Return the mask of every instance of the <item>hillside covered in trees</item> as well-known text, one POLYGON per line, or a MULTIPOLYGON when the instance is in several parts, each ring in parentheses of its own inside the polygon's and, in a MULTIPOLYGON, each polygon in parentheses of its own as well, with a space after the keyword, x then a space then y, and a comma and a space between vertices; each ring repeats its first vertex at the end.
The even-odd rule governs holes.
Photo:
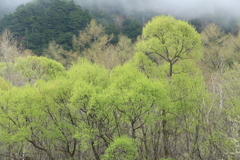
POLYGON ((115 24, 114 17, 109 14, 97 10, 90 14, 88 10, 83 10, 80 6, 75 4, 73 1, 57 0, 36 0, 38 1, 33 1, 26 4, 18 6, 15 12, 11 14, 5 15, 0 21, 0 32, 7 28, 15 35, 25 48, 30 49, 37 55, 42 55, 43 49, 47 47, 50 41, 53 40, 57 43, 62 45, 64 49, 68 50, 72 49, 72 43, 71 43, 73 35, 78 35, 79 30, 83 30, 92 18, 96 19, 100 22, 106 27, 106 31, 109 35, 113 34, 114 36, 113 43, 117 43, 118 39, 118 34, 122 33, 127 36, 134 41, 136 40, 137 36, 141 34, 142 25, 137 19, 129 18, 125 18, 119 17, 119 24, 115 24))
POLYGON ((84 29, 91 19, 90 15, 87 11, 83 11, 81 8, 70 1, 65 1, 53 0, 49 1, 43 0, 45 1, 34 1, 30 2, 25 5, 20 5, 13 14, 6 15, 1 19, 0 26, 0 32, 7 28, 13 32, 23 44, 27 48, 33 50, 39 55, 44 47, 47 47, 49 42, 54 39, 57 43, 62 44, 68 49, 71 45, 71 41, 73 34, 76 34, 80 30, 84 29))
MULTIPOLYGON (((129 1, 130 5, 126 5, 126 1, 111 2, 107 0, 95 2, 95 0, 89 1, 75 1, 77 2, 66 0, 35 0, 21 5, 16 8, 16 11, 5 15, 1 15, 0 24, 0 32, 7 28, 11 30, 25 48, 32 50, 36 55, 43 55, 43 49, 48 47, 50 41, 54 40, 58 44, 62 45, 64 49, 69 50, 73 49, 72 42, 72 36, 78 34, 79 30, 83 30, 90 21, 92 19, 96 19, 98 23, 102 24, 105 28, 107 34, 109 35, 113 34, 113 38, 110 43, 117 43, 119 34, 125 35, 134 42, 141 33, 142 31, 142 27, 153 17, 160 14, 166 14, 156 9, 152 10, 147 6, 143 9, 134 8, 133 6, 141 6, 145 1, 138 2, 134 0, 129 1), (82 7, 76 4, 82 4, 82 7)), ((200 32, 210 23, 214 23, 218 25, 227 33, 237 34, 238 26, 237 27, 238 22, 236 17, 227 12, 218 11, 214 14, 199 15, 198 17, 188 18, 177 16, 177 18, 187 20, 196 27, 197 31, 200 32)), ((2 11, 7 10, 3 8, 2 11)))
POLYGON ((4 16, 0 20, 0 159, 26 159, 43 160, 67 159, 84 160, 110 160, 114 159, 125 160, 179 160, 192 159, 196 160, 217 159, 240 159, 240 132, 239 127, 240 103, 239 99, 240 93, 240 33, 236 21, 232 18, 233 23, 224 25, 232 27, 223 29, 218 24, 204 18, 197 18, 187 21, 153 12, 137 12, 126 15, 129 10, 114 11, 112 5, 96 4, 86 10, 87 6, 81 7, 70 0, 34 0, 17 8, 15 12, 4 16))

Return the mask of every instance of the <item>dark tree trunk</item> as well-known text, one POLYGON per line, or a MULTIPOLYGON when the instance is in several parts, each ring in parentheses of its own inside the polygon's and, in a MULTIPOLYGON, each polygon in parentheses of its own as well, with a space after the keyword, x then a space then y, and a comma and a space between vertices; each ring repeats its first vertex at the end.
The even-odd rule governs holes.
MULTIPOLYGON (((162 124, 163 140, 163 144, 164 154, 164 158, 168 158, 169 156, 169 145, 168 132, 166 127, 167 127, 166 112, 164 108, 162 111, 163 121, 162 119, 162 124)), ((171 79, 173 72, 173 63, 171 62, 168 64, 170 65, 169 68, 169 76, 171 79)))
POLYGON ((173 64, 172 63, 168 63, 170 64, 169 72, 169 76, 171 79, 173 72, 173 64))
POLYGON ((168 137, 168 133, 166 128, 167 124, 167 120, 165 119, 166 117, 166 112, 163 108, 162 113, 163 119, 162 124, 163 138, 163 144, 164 154, 164 158, 168 158, 169 156, 169 149, 168 144, 169 144, 168 140, 169 142, 168 137))
POLYGON ((98 154, 94 145, 94 142, 91 143, 91 144, 94 155, 96 160, 100 160, 100 158, 98 154))

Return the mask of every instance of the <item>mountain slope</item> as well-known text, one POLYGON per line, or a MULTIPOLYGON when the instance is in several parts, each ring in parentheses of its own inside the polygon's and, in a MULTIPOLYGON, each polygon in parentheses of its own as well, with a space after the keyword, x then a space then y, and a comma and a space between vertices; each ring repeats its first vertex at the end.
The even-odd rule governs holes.
POLYGON ((80 30, 84 29, 91 19, 90 14, 86 11, 82 10, 80 6, 75 4, 73 1, 57 0, 35 0, 24 5, 20 5, 13 14, 9 14, 4 16, 0 21, 0 33, 6 28, 10 29, 18 38, 23 43, 25 47, 34 51, 39 55, 43 48, 47 46, 50 41, 54 39, 58 43, 63 45, 67 49, 71 49, 71 41, 73 34, 76 34, 80 30))

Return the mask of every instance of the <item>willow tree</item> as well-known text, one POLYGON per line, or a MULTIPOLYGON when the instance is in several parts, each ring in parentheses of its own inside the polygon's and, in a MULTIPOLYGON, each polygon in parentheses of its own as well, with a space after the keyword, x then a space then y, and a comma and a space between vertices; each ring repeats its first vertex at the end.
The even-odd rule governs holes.
MULTIPOLYGON (((143 53, 159 65, 161 64, 168 63, 169 66, 168 75, 171 78, 173 74, 173 66, 179 61, 185 59, 198 59, 202 57, 201 48, 202 48, 201 41, 201 37, 193 27, 186 22, 181 20, 177 20, 170 16, 158 16, 154 18, 150 22, 149 21, 143 29, 142 37, 142 41, 137 44, 136 48, 138 52, 143 53)), ((164 157, 167 158, 169 157, 169 134, 167 128, 167 121, 166 110, 162 108, 162 118, 163 116, 162 125, 163 143, 164 153, 164 157)))
POLYGON ((163 60, 169 63, 169 76, 171 77, 173 73, 173 65, 177 62, 182 59, 197 59, 202 57, 201 49, 202 45, 201 44, 201 37, 193 27, 186 22, 181 20, 177 20, 170 16, 157 16, 152 19, 143 29, 142 37, 142 41, 137 44, 137 50, 144 53, 148 56, 154 61, 160 64, 163 60))

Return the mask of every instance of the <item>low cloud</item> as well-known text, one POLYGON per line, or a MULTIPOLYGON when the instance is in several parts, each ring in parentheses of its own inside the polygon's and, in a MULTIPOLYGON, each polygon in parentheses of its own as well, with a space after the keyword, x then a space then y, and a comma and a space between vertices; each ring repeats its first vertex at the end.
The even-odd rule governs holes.
MULTIPOLYGON (((192 18, 197 17, 204 14, 213 14, 217 12, 226 12, 231 15, 238 17, 240 14, 239 5, 240 7, 240 0, 120 0, 116 1, 112 0, 75 0, 76 3, 84 7, 95 6, 110 6, 113 11, 115 6, 118 10, 119 8, 125 11, 144 10, 148 9, 152 9, 158 12, 162 13, 169 14, 182 18, 187 17, 192 18)), ((0 4, 1 8, 7 8, 8 12, 12 12, 16 9, 18 5, 27 3, 32 0, 1 0, 0 4)))

